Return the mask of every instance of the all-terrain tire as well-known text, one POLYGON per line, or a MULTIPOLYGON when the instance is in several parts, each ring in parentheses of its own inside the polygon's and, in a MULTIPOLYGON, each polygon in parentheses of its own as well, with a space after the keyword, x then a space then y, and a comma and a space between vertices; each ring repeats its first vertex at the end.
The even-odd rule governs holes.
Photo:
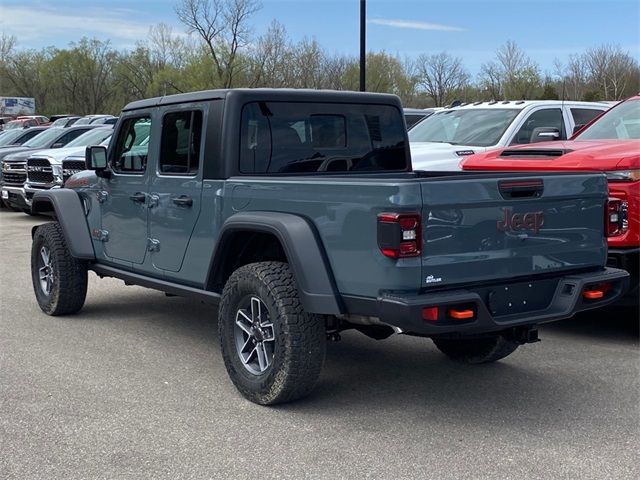
POLYGON ((518 348, 519 344, 509 339, 502 335, 496 335, 488 337, 469 339, 444 339, 432 338, 433 342, 440 351, 452 359, 461 362, 469 364, 477 364, 494 362, 506 357, 512 353, 518 348))
POLYGON ((326 349, 326 332, 324 319, 320 316, 305 312, 299 299, 295 279, 288 264, 280 262, 261 262, 243 266, 234 272, 225 285, 219 310, 218 323, 223 359, 230 378, 240 393, 250 401, 263 405, 271 405, 292 401, 308 395, 316 384, 324 361, 326 349), (240 344, 252 340, 246 330, 238 330, 238 319, 244 322, 240 312, 254 313, 242 309, 250 301, 252 307, 259 300, 266 309, 261 318, 272 325, 269 337, 273 339, 269 347, 273 354, 264 371, 250 371, 247 366, 247 357, 243 362, 240 344))
POLYGON ((42 225, 37 228, 33 238, 31 256, 31 270, 33 287, 38 304, 44 313, 54 316, 72 314, 77 313, 83 306, 86 298, 87 288, 87 263, 71 256, 60 225, 55 222, 42 225), (49 259, 48 263, 49 269, 44 269, 47 263, 45 257, 49 259), (42 276, 49 280, 43 284, 42 276))

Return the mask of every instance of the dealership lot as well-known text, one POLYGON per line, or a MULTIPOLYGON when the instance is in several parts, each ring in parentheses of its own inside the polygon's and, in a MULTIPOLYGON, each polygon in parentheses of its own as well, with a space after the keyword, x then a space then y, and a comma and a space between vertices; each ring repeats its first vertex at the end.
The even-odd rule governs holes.
POLYGON ((0 211, 0 478, 140 478, 164 476, 174 478, 429 478, 637 478, 640 437, 640 381, 637 312, 612 308, 542 328, 540 344, 528 345, 498 364, 473 367, 451 363, 428 340, 399 336, 378 343, 356 333, 345 333, 341 342, 330 344, 321 381, 311 397, 293 404, 268 409, 242 399, 227 377, 217 342, 215 308, 111 280, 98 281, 92 273, 86 308, 75 317, 51 318, 41 313, 33 297, 29 272, 30 228, 47 219, 0 211))

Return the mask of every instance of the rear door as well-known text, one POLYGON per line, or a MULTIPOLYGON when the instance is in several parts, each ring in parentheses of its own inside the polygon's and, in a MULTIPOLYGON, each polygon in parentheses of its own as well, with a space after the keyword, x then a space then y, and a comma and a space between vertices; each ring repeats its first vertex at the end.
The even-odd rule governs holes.
POLYGON ((149 211, 149 230, 152 247, 152 263, 155 268, 175 272, 179 272, 201 209, 202 177, 202 151, 205 105, 190 104, 164 111, 161 119, 160 149, 150 190, 150 199, 153 204, 149 211))
POLYGON ((489 281, 495 279, 507 279, 604 265, 607 253, 603 221, 607 190, 606 177, 599 175, 576 174, 572 175, 546 175, 497 179, 484 176, 422 182, 423 208, 423 251, 422 255, 423 275, 423 286, 429 287, 489 281))

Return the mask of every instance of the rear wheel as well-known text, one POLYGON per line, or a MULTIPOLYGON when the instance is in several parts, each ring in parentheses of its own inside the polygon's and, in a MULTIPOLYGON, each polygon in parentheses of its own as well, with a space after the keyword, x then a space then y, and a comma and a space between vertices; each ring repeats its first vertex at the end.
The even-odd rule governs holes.
POLYGON ((325 356, 326 332, 323 317, 305 312, 299 299, 294 278, 287 263, 277 262, 260 262, 241 267, 232 274, 224 288, 219 313, 219 333, 224 361, 231 380, 243 396, 255 403, 269 405, 296 400, 309 394, 317 382, 325 356))
POLYGON ((506 357, 512 353, 518 348, 519 344, 507 338, 503 335, 496 335, 487 337, 467 339, 446 339, 432 338, 433 342, 440 351, 452 359, 461 362, 471 364, 477 364, 494 362, 506 357))
POLYGON ((71 256, 69 251, 61 228, 58 223, 48 223, 37 228, 33 239, 31 257, 31 268, 33 288, 40 308, 47 314, 52 316, 76 313, 81 309, 85 301, 87 289, 87 268, 86 263, 71 256))

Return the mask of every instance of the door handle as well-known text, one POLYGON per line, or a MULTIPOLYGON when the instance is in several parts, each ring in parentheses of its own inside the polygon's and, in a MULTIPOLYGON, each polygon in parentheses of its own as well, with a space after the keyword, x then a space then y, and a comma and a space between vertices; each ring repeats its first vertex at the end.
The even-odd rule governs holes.
POLYGON ((191 197, 184 195, 180 196, 172 199, 173 203, 179 206, 186 207, 192 207, 193 203, 193 199, 191 197))
POLYGON ((133 202, 140 203, 145 203, 146 199, 146 194, 141 192, 136 192, 136 193, 132 195, 129 197, 133 202))

